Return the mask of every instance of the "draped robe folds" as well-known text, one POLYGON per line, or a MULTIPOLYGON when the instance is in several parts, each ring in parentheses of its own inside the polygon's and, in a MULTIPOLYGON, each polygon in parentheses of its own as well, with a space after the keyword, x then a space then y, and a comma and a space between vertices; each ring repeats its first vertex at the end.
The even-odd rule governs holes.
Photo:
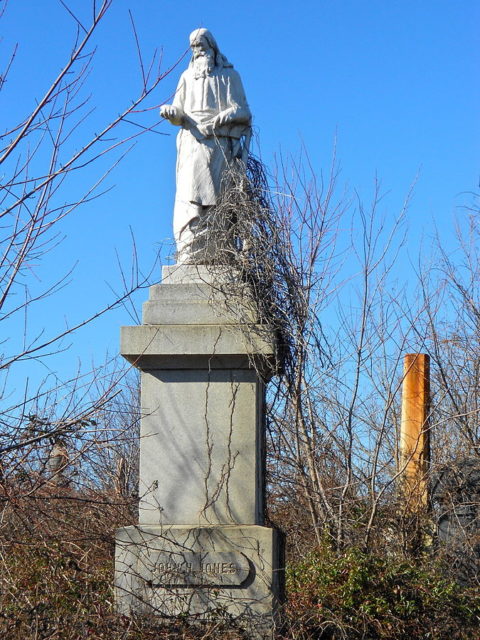
POLYGON ((251 114, 247 103, 239 74, 232 67, 216 67, 209 76, 195 78, 193 67, 189 67, 181 76, 174 99, 173 105, 181 109, 185 115, 177 140, 176 195, 174 222, 174 230, 177 241, 186 227, 197 214, 191 204, 207 207, 215 204, 221 193, 224 174, 233 158, 237 156, 240 149, 240 137, 246 133, 251 121, 251 114), (208 132, 208 127, 217 115, 224 112, 228 113, 227 124, 208 132))

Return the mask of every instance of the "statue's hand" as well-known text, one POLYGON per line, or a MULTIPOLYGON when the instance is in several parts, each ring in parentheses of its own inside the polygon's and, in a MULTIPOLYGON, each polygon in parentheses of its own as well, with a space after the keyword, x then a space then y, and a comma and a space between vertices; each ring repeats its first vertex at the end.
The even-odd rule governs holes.
POLYGON ((213 123, 214 129, 220 128, 221 127, 229 123, 231 119, 231 114, 230 110, 225 110, 218 114, 214 119, 213 123))
POLYGON ((183 114, 182 110, 177 107, 173 105, 163 105, 160 109, 160 115, 164 118, 168 119, 171 123, 178 126, 182 125, 183 121, 183 114))
POLYGON ((210 137, 214 135, 214 126, 212 122, 206 122, 208 123, 199 124, 197 127, 198 131, 205 137, 210 137))

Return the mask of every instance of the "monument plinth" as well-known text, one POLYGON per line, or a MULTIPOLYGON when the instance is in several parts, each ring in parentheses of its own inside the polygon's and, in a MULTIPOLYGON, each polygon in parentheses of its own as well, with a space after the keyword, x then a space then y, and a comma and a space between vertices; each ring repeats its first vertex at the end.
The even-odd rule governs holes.
POLYGON ((119 529, 116 540, 116 595, 118 608, 123 614, 132 611, 151 613, 166 617, 189 614, 201 619, 224 616, 249 629, 252 637, 270 637, 282 591, 282 545, 279 533, 264 526, 265 436, 264 382, 273 371, 275 346, 272 334, 256 321, 254 307, 240 302, 248 297, 237 275, 226 267, 184 264, 163 268, 162 284, 151 287, 149 301, 143 305, 143 325, 122 328, 121 354, 141 370, 141 395, 140 486, 139 525, 119 529))

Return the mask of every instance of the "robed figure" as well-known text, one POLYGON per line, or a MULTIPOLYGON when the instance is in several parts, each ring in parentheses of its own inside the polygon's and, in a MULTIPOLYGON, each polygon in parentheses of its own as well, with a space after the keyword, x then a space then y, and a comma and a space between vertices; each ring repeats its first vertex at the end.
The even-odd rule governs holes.
POLYGON ((219 49, 211 33, 206 29, 197 29, 190 36, 192 59, 186 71, 181 75, 172 105, 166 105, 161 108, 161 115, 181 127, 177 140, 176 196, 174 210, 174 233, 177 246, 177 262, 198 263, 205 259, 205 245, 208 241, 208 217, 212 207, 217 203, 228 183, 228 174, 236 160, 242 160, 245 167, 250 132, 251 116, 240 77, 219 49))

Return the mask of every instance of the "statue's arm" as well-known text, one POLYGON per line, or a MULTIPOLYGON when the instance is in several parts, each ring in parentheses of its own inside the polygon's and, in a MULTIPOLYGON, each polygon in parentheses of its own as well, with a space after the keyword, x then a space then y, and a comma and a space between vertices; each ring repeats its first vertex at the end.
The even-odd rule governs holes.
POLYGON ((185 99, 185 79, 182 73, 174 98, 172 105, 162 105, 160 109, 160 115, 164 118, 168 119, 173 125, 180 126, 184 125, 186 116, 183 108, 185 99))
POLYGON ((174 125, 179 126, 183 126, 185 116, 184 111, 174 105, 163 105, 160 109, 160 114, 163 118, 167 119, 174 125))
POLYGON ((232 106, 217 115, 214 120, 214 127, 216 128, 221 127, 225 125, 232 124, 242 124, 247 125, 251 123, 251 112, 247 109, 242 109, 232 106))
POLYGON ((229 107, 218 114, 214 121, 214 127, 216 128, 231 124, 232 125, 242 124, 243 125, 250 125, 252 117, 246 98, 240 76, 236 71, 232 70, 229 80, 228 87, 228 101, 229 107))

